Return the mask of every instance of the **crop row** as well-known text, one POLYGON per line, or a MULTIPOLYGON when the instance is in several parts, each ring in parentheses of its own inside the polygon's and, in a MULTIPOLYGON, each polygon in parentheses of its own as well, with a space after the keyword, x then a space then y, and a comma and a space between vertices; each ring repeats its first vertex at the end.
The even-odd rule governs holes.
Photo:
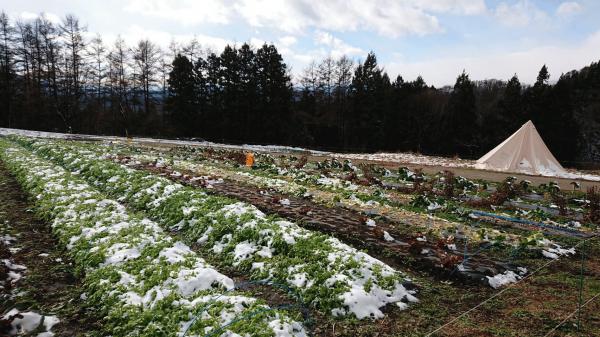
POLYGON ((409 302, 417 301, 412 290, 408 290, 401 284, 407 279, 404 275, 378 260, 329 236, 304 229, 291 222, 265 215, 252 205, 226 198, 208 194, 197 188, 187 187, 164 178, 130 168, 99 157, 109 156, 109 148, 95 145, 86 146, 79 144, 41 140, 27 142, 36 152, 56 161, 68 169, 76 172, 100 189, 139 210, 143 210, 153 219, 171 229, 181 230, 189 241, 201 243, 204 250, 219 257, 220 261, 243 272, 249 273, 255 279, 267 279, 288 285, 299 292, 306 303, 335 316, 353 315, 360 319, 368 317, 375 318, 384 317, 380 309, 393 302, 401 309, 407 308, 409 302))
POLYGON ((248 334, 255 336, 305 336, 304 328, 283 312, 272 310, 258 300, 238 292, 233 292, 234 284, 232 280, 209 265, 186 245, 175 241, 154 222, 127 211, 125 207, 114 200, 107 198, 76 175, 36 156, 23 148, 0 139, 0 158, 15 175, 22 186, 33 197, 38 215, 52 222, 53 231, 60 241, 68 250, 84 280, 84 291, 82 296, 89 305, 96 308, 105 315, 103 329, 114 336, 181 336, 187 330, 189 336, 214 333, 219 335, 236 336, 248 334), (228 325, 237 317, 249 317, 241 324, 228 325))
MULTIPOLYGON (((242 170, 206 162, 199 162, 183 159, 166 159, 151 151, 148 153, 127 153, 132 160, 147 164, 168 166, 175 170, 194 172, 200 174, 211 174, 217 177, 224 177, 245 184, 249 184, 263 188, 269 188, 281 193, 307 197, 318 203, 328 205, 335 201, 341 203, 344 207, 361 211, 366 213, 375 210, 380 214, 411 222, 417 226, 421 226, 423 231, 441 236, 455 236, 457 230, 468 236, 470 242, 488 242, 500 245, 509 245, 515 249, 521 246, 550 251, 560 249, 559 245, 552 241, 544 238, 542 234, 535 232, 528 236, 519 235, 494 228, 489 228, 478 226, 466 226, 427 214, 422 214, 402 209, 397 203, 391 202, 389 198, 384 192, 369 195, 361 191, 367 187, 358 186, 337 178, 329 178, 322 176, 309 176, 295 168, 288 168, 284 173, 280 167, 279 171, 286 177, 282 178, 271 177, 270 173, 257 170, 242 170)), ((468 224, 475 219, 469 217, 464 217, 463 222, 468 224)), ((471 213, 465 209, 466 214, 471 213)))

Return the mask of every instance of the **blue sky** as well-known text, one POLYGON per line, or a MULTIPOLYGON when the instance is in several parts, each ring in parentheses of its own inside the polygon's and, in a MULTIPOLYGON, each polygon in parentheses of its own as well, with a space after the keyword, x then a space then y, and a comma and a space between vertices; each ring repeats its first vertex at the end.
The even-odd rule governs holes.
POLYGON ((464 69, 476 80, 489 78, 508 79, 516 72, 522 82, 532 83, 543 63, 548 65, 552 80, 557 80, 561 73, 580 68, 600 58, 600 0, 565 1, 561 0, 361 0, 105 0, 101 1, 45 0, 0 0, 0 7, 14 19, 29 20, 44 11, 50 19, 58 20, 68 13, 76 14, 87 26, 89 38, 99 32, 109 46, 119 33, 129 44, 146 37, 166 48, 172 39, 184 44, 194 37, 204 46, 219 51, 225 44, 249 41, 256 45, 266 41, 276 45, 296 76, 312 59, 319 60, 329 55, 336 57, 345 54, 356 60, 363 59, 368 51, 373 50, 392 79, 399 74, 408 81, 421 74, 427 83, 439 86, 453 84, 457 75, 464 69))

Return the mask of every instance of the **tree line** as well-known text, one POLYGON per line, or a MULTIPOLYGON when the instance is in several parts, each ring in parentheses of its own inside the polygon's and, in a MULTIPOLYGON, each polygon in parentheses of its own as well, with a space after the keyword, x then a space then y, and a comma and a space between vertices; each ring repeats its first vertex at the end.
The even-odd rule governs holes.
POLYGON ((498 80, 473 81, 465 71, 458 76, 453 87, 434 88, 419 77, 411 81, 404 80, 400 75, 392 80, 372 52, 359 62, 344 56, 311 62, 295 80, 275 45, 265 44, 257 48, 247 44, 227 46, 219 52, 204 48, 194 39, 186 44, 172 43, 164 50, 147 38, 129 46, 121 37, 108 46, 98 34, 89 39, 85 28, 75 16, 69 14, 57 24, 42 14, 34 20, 12 22, 5 13, 0 13, 0 126, 41 130, 102 134, 200 138, 216 141, 307 146, 342 151, 406 151, 476 158, 495 146, 531 118, 554 154, 563 162, 600 162, 600 66, 596 63, 578 71, 562 74, 556 83, 549 84, 549 70, 543 65, 534 85, 522 85, 516 75, 506 81, 498 80))
POLYGON ((59 24, 51 21, 43 13, 36 20, 11 22, 4 11, 0 15, 0 96, 2 111, 0 122, 2 126, 55 131, 100 133, 104 134, 157 133, 163 123, 161 107, 158 103, 161 95, 160 86, 166 88, 166 80, 169 71, 168 54, 151 41, 144 39, 129 47, 122 38, 118 37, 112 46, 106 46, 99 34, 86 40, 86 29, 74 15, 66 15, 59 24))

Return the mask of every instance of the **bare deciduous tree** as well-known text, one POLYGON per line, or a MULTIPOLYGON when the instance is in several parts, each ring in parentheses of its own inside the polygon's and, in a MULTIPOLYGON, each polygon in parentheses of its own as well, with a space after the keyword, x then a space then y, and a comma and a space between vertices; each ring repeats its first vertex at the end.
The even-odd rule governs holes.
POLYGON ((328 106, 331 104, 332 100, 334 85, 335 85, 334 80, 335 71, 336 63, 332 57, 328 56, 322 60, 319 64, 317 72, 318 72, 319 85, 322 89, 324 96, 325 102, 328 106))
POLYGON ((141 87, 144 103, 144 109, 145 113, 149 112, 152 101, 151 90, 153 85, 157 83, 157 79, 158 67, 160 63, 161 53, 160 49, 148 39, 144 39, 139 41, 137 45, 133 50, 133 56, 136 78, 141 87))
POLYGON ((129 62, 130 56, 129 50, 126 45, 124 40, 118 35, 111 50, 108 55, 109 73, 109 78, 111 97, 110 101, 111 109, 113 112, 113 120, 116 126, 118 117, 119 115, 125 131, 125 135, 128 135, 129 126, 128 110, 129 112, 128 94, 130 87, 127 71, 127 67, 129 62))
POLYGON ((88 46, 89 47, 87 56, 91 59, 90 69, 90 76, 92 80, 95 87, 95 94, 98 101, 102 101, 103 97, 103 82, 107 75, 107 67, 106 63, 107 61, 106 54, 107 50, 104 44, 101 36, 98 33, 90 42, 88 46))
POLYGON ((71 131, 73 126, 72 121, 79 112, 80 108, 79 105, 82 94, 82 77, 83 53, 85 49, 85 43, 83 35, 86 29, 80 25, 78 18, 73 15, 67 14, 59 27, 64 41, 65 51, 65 62, 64 87, 66 99, 65 109, 59 109, 59 114, 65 125, 67 131, 71 131))

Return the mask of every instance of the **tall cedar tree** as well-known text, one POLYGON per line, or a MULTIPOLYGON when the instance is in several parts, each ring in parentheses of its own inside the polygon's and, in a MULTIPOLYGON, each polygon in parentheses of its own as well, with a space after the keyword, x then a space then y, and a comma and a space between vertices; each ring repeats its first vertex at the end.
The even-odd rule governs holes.
POLYGON ((240 73, 238 56, 238 52, 235 46, 227 45, 220 56, 220 63, 219 86, 222 93, 222 108, 219 126, 221 138, 227 141, 237 142, 241 139, 237 139, 241 128, 240 121, 240 100, 241 92, 240 73))
POLYGON ((462 74, 458 76, 449 100, 446 112, 446 120, 443 132, 447 139, 446 144, 451 146, 446 148, 446 154, 467 154, 472 157, 476 149, 477 118, 475 102, 474 85, 464 70, 462 74))
POLYGON ((555 124, 548 120, 548 117, 552 116, 551 110, 553 109, 551 101, 553 100, 551 86, 547 84, 550 77, 548 69, 544 64, 538 74, 535 84, 524 93, 527 104, 526 109, 527 118, 533 121, 534 124, 544 140, 547 142, 553 141, 549 137, 551 133, 555 131, 552 124, 555 124))
POLYGON ((501 110, 500 113, 504 118, 504 124, 508 130, 515 130, 526 121, 523 114, 522 97, 522 87, 516 73, 507 83, 502 97, 499 104, 501 110))
POLYGON ((238 49, 239 77, 239 91, 240 95, 237 108, 237 127, 240 140, 248 140, 252 135, 252 131, 247 127, 251 120, 252 116, 256 116, 256 105, 258 97, 257 88, 257 81, 256 77, 257 71, 257 64, 255 52, 249 44, 245 43, 238 49))
POLYGON ((387 107, 387 99, 391 86, 389 78, 378 65, 376 57, 374 53, 370 52, 364 62, 357 66, 352 83, 353 108, 350 120, 351 125, 349 134, 352 135, 348 142, 351 147, 366 149, 374 149, 377 145, 382 143, 384 136, 383 124, 387 107))
POLYGON ((194 70, 194 66, 190 60, 185 56, 178 54, 173 61, 172 65, 172 69, 169 75, 168 82, 170 95, 167 100, 167 109, 171 112, 173 120, 183 136, 195 136, 195 130, 197 113, 198 107, 197 103, 196 80, 194 70))
POLYGON ((250 139, 259 142, 277 143, 280 140, 288 140, 291 134, 295 132, 291 117, 291 107, 292 87, 286 64, 274 45, 265 44, 256 51, 256 65, 257 75, 256 80, 258 97, 256 114, 249 124, 252 135, 250 139))

